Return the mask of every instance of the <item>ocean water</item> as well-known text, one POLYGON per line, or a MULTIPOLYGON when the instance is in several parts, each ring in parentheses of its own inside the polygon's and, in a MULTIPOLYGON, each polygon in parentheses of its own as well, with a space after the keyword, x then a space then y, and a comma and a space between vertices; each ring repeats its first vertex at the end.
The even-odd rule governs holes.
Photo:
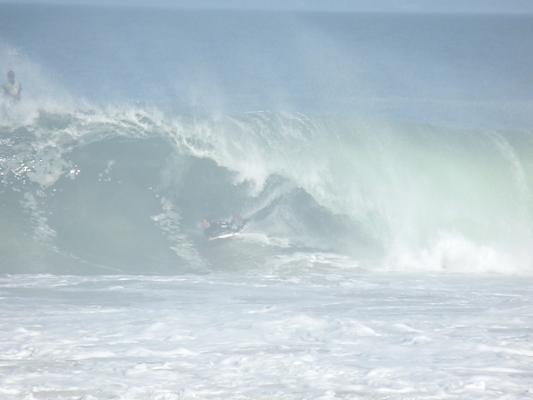
POLYGON ((531 389, 533 348, 532 341, 533 298, 530 287, 517 278, 479 278, 473 283, 461 277, 396 274, 354 274, 325 270, 315 261, 304 271, 280 274, 256 274, 185 276, 90 276, 15 275, 2 277, 0 284, 3 308, 0 323, 0 395, 7 399, 373 399, 529 399, 533 397, 531 389))
POLYGON ((14 69, 23 89, 20 103, 0 98, 0 391, 7 399, 400 399, 531 398, 533 344, 533 113, 533 16, 519 15, 352 13, 0 4, 0 72, 14 69), (248 222, 234 239, 207 241, 198 223, 204 218, 219 219, 239 214, 248 222))

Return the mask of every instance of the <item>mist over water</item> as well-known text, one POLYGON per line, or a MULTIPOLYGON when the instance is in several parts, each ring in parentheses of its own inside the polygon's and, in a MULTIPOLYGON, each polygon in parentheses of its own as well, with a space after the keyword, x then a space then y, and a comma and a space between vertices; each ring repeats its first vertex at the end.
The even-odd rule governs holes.
POLYGON ((532 105, 533 59, 527 38, 533 35, 530 16, 348 14, 295 12, 2 5, 0 16, 0 70, 14 69, 23 87, 23 100, 16 105, 3 98, 0 107, 1 272, 90 273, 172 273, 290 268, 303 259, 370 270, 530 273, 533 267, 533 166, 532 105), (239 239, 208 244, 197 224, 203 218, 224 218, 238 213, 249 220, 239 239))

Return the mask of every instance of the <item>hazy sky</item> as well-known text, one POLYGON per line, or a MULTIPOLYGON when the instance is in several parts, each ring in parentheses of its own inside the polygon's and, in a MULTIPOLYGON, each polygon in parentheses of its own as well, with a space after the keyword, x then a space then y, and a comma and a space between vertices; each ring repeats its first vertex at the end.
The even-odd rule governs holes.
POLYGON ((533 13, 533 0, 402 0, 336 0, 332 1, 322 0, 202 0, 73 0, 0 0, 1 3, 70 4, 93 4, 147 6, 174 6, 191 8, 227 8, 282 9, 345 11, 374 11, 397 12, 449 12, 456 13, 460 12, 489 13, 533 13))

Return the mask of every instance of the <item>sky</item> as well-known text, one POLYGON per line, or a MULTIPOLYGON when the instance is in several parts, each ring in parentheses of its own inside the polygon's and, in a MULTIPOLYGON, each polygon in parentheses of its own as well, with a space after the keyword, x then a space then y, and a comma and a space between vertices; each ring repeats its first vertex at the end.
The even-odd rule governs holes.
POLYGON ((201 8, 224 8, 280 10, 340 11, 400 12, 433 13, 437 12, 450 13, 498 13, 529 14, 533 13, 533 0, 405 0, 401 1, 395 0, 336 0, 332 1, 322 0, 198 0, 55 0, 0 0, 0 3, 69 4, 88 4, 146 6, 201 8))

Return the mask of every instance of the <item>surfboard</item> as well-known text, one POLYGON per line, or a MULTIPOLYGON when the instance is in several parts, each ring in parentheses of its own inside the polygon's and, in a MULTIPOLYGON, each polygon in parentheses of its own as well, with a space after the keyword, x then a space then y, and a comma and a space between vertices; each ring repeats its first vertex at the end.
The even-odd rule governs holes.
POLYGON ((208 238, 209 241, 232 238, 233 237, 238 236, 239 232, 230 232, 211 237, 208 238))

